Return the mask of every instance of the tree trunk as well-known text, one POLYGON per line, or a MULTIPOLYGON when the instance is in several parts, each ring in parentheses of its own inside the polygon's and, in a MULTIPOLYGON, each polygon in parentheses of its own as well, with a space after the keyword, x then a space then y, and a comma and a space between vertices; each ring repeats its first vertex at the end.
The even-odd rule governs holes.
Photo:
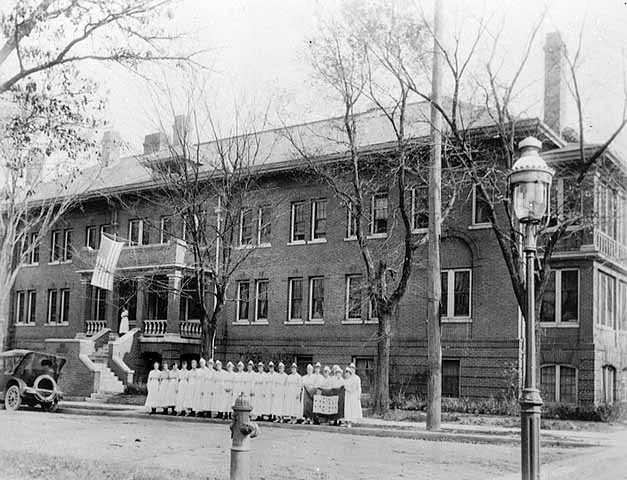
POLYGON ((204 326, 203 324, 200 343, 200 354, 201 358, 209 359, 214 357, 215 353, 215 345, 216 329, 208 320, 204 326))
POLYGON ((392 313, 388 311, 379 315, 377 351, 377 373, 375 381, 374 402, 374 412, 381 415, 385 413, 389 410, 390 397, 389 392, 390 355, 391 335, 391 327, 392 313))
POLYGON ((10 318, 10 302, 11 296, 8 294, 2 293, 4 294, 0 294, 0 352, 8 349, 11 347, 10 342, 11 335, 10 334, 11 327, 10 318))

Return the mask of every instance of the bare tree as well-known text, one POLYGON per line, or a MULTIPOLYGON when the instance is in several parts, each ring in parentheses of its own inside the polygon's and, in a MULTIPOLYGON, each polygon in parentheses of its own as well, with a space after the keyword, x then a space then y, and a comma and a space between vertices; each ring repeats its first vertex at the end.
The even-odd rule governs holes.
POLYGON ((0 277, 0 348, 6 348, 9 323, 9 297, 20 263, 37 261, 39 242, 75 203, 77 196, 87 188, 87 178, 97 176, 94 129, 101 125, 105 102, 98 95, 96 82, 80 68, 86 62, 115 62, 134 69, 144 62, 165 61, 191 63, 193 55, 170 53, 169 49, 177 37, 166 30, 168 1, 93 0, 75 1, 28 0, 4 2, 0 8, 0 101, 2 113, 0 120, 0 147, 4 160, 0 189, 2 195, 0 277))

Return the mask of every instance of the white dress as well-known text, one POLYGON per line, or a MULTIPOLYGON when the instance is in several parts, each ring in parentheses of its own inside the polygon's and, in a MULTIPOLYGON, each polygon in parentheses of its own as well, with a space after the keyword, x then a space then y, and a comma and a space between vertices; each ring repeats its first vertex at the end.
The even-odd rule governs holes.
POLYGON ((214 381, 215 369, 208 367, 205 372, 205 379, 203 391, 204 391, 203 400, 202 411, 210 412, 214 410, 214 405, 213 407, 215 390, 214 385, 214 381))
POLYGON ((298 373, 295 373, 288 375, 287 380, 286 394, 285 411, 285 415, 290 417, 301 418, 303 415, 303 378, 298 373))
POLYGON ((189 410, 193 410, 195 406, 194 401, 196 388, 198 381, 198 369, 194 368, 189 370, 188 377, 188 386, 185 397, 184 402, 184 408, 189 410))
POLYGON ((166 379, 167 385, 165 390, 164 401, 164 407, 175 407, 176 403, 177 396, 178 382, 178 369, 174 370, 175 369, 168 371, 167 381, 166 379))
POLYGON ((168 396, 169 388, 169 370, 161 370, 159 378, 159 387, 157 397, 157 407, 167 407, 168 396))
POLYGON ((286 415, 285 410, 285 405, 287 374, 276 372, 272 377, 272 394, 271 415, 280 416, 286 415))
POLYGON ((355 374, 352 374, 344 383, 345 393, 344 418, 348 421, 355 421, 363 418, 361 403, 361 382, 360 377, 355 374))
POLYGON ((207 367, 203 367, 196 370, 196 383, 195 387, 192 401, 193 405, 192 410, 198 413, 204 411, 204 398, 206 382, 207 372, 207 367))
POLYGON ((128 311, 124 310, 123 310, 120 321, 119 330, 119 334, 122 335, 126 334, 129 330, 129 326, 128 311))
POLYGON ((158 400, 159 382, 161 371, 153 369, 149 373, 147 381, 147 396, 145 404, 145 408, 150 411, 154 408, 159 407, 158 400))
POLYGON ((231 413, 235 399, 235 392, 237 379, 236 376, 239 375, 234 372, 230 372, 226 370, 223 378, 224 383, 224 387, 226 392, 226 403, 223 411, 231 413))
POLYGON ((187 368, 179 370, 178 375, 178 388, 176 396, 175 410, 178 412, 182 412, 186 409, 185 404, 185 399, 187 394, 188 388, 188 382, 189 370, 187 368))
POLYGON ((227 393, 225 390, 225 375, 227 372, 223 370, 216 370, 214 374, 214 385, 215 391, 213 403, 213 411, 218 412, 224 412, 228 411, 227 408, 228 399, 227 398, 227 393))
POLYGON ((266 381, 266 372, 258 372, 253 374, 252 387, 251 402, 254 414, 258 416, 270 414, 267 408, 266 381))

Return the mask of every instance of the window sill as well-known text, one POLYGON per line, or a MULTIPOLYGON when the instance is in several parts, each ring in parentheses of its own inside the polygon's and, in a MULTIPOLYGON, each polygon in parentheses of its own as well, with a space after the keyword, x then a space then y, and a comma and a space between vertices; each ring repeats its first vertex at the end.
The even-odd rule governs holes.
POLYGON ((539 326, 542 328, 579 328, 580 325, 579 322, 539 322, 539 326))
POLYGON ((55 323, 50 322, 46 322, 44 325, 44 326, 51 327, 65 327, 69 326, 69 323, 67 322, 53 322, 55 323))
POLYGON ((345 237, 343 240, 346 242, 353 241, 357 241, 357 237, 356 236, 353 236, 349 237, 345 237))
POLYGON ((307 244, 323 244, 327 243, 327 239, 325 238, 321 238, 317 239, 314 239, 307 241, 307 244))
POLYGON ((304 245, 306 245, 306 241, 304 240, 294 240, 296 241, 291 241, 287 243, 287 246, 304 245))
POLYGON ((284 321, 284 325, 302 325, 304 324, 303 320, 297 320, 296 319, 292 320, 284 321))
POLYGON ((269 325, 269 321, 266 319, 259 319, 250 323, 250 325, 269 325))
POLYGON ((38 267, 40 265, 37 261, 37 263, 23 263, 18 266, 22 267, 38 267))
POLYGON ((257 246, 257 248, 269 248, 271 247, 271 243, 269 242, 265 242, 263 243, 259 243, 257 246))
POLYGON ((360 325, 364 323, 362 320, 363 319, 345 319, 341 321, 341 324, 348 325, 360 325))
POLYGON ((412 234, 424 234, 428 233, 428 228, 413 228, 411 231, 412 234))
POLYGON ((371 318, 373 319, 369 319, 364 322, 366 324, 378 324, 379 322, 379 320, 377 319, 371 318))
POLYGON ((473 224, 468 226, 468 229, 471 230, 483 230, 492 229, 492 224, 490 223, 482 223, 480 224, 473 224))
POLYGON ((34 327, 37 325, 34 323, 15 323, 14 325, 17 327, 34 327))
POLYGON ((470 317, 444 317, 441 319, 442 323, 472 323, 472 318, 470 317))
POLYGON ((367 239, 383 239, 387 238, 388 234, 386 233, 374 233, 367 236, 367 239))
POLYGON ((250 322, 248 321, 237 320, 232 322, 232 325, 239 326, 245 326, 250 325, 250 322))
POLYGON ((49 267, 50 266, 55 265, 60 265, 71 264, 72 262, 72 260, 67 260, 63 261, 56 261, 48 262, 49 267))
POLYGON ((312 325, 323 325, 324 323, 324 319, 312 319, 314 320, 309 320, 305 322, 305 324, 312 325))
POLYGON ((247 250, 254 249, 255 247, 255 245, 249 244, 240 244, 235 247, 235 250, 247 250))

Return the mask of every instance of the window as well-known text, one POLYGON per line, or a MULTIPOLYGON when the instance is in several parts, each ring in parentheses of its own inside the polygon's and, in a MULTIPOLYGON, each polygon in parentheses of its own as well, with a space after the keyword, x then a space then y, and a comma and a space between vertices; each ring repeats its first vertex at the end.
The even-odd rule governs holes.
POLYGON ((59 323, 68 323, 69 319, 70 289, 61 289, 61 299, 60 312, 59 323))
POLYGON ((58 292, 54 289, 48 289, 48 304, 47 319, 47 323, 57 323, 57 298, 58 292))
POLYGON ((272 206, 261 206, 258 211, 258 226, 257 228, 258 236, 257 240, 259 245, 265 245, 270 243, 271 239, 271 228, 272 206))
POLYGON ((250 291, 250 281, 239 281, 237 284, 237 313, 236 320, 239 322, 249 322, 249 313, 250 291))
POLYGON ((575 178, 554 178, 551 187, 550 197, 551 205, 549 227, 556 226, 558 222, 562 222, 567 220, 574 225, 580 224, 581 218, 583 214, 582 190, 575 178))
POLYGON ((361 378, 362 393, 370 393, 374 384, 375 374, 375 362, 373 357, 353 357, 352 361, 355 365, 356 369, 356 374, 361 378))
POLYGON ((246 208, 241 210, 240 217, 240 224, 239 245, 252 245, 253 237, 253 212, 251 208, 246 208))
POLYGON ((567 365, 546 365, 541 367, 541 386, 542 398, 547 402, 572 403, 577 403, 577 372, 575 368, 567 365))
POLYGON ((24 291, 16 291, 15 298, 15 323, 20 324, 26 323, 25 308, 25 300, 26 296, 24 291))
POLYGON ((25 234, 24 239, 22 243, 22 261, 26 264, 35 265, 39 263, 39 240, 37 236, 38 232, 37 233, 25 234))
POLYGON ((28 300, 27 311, 26 323, 35 324, 36 320, 36 314, 37 292, 34 290, 28 290, 27 295, 28 300))
POLYGON ((294 361, 297 365, 298 373, 299 371, 302 375, 304 371, 305 372, 306 372, 306 368, 309 364, 313 365, 314 364, 313 357, 312 355, 296 355, 294 361))
POLYGON ((63 233, 62 230, 55 230, 51 232, 51 262, 58 262, 62 261, 63 255, 63 250, 62 237, 63 233))
POLYGON ((617 328, 623 330, 627 330, 627 283, 621 281, 619 284, 619 288, 618 297, 619 301, 618 308, 618 323, 617 328))
POLYGON ((616 307, 615 303, 616 295, 616 279, 613 277, 602 272, 599 272, 598 301, 598 305, 597 324, 604 326, 614 328, 616 324, 616 307))
POLYGON ((477 185, 473 185, 473 203, 472 216, 473 214, 472 223, 474 225, 487 225, 491 224, 490 215, 489 217, 490 208, 490 204, 488 200, 483 195, 480 188, 479 189, 477 185))
POLYGON ((388 200, 387 193, 378 193, 372 196, 371 205, 371 234, 376 235, 382 235, 387 233, 388 227, 388 200))
POLYGON ((361 299, 362 281, 361 275, 350 275, 346 277, 346 288, 345 311, 345 319, 348 321, 361 321, 361 309, 362 303, 361 299))
POLYGON ((602 368, 603 391, 602 393, 603 395, 602 402, 607 404, 611 404, 615 402, 616 384, 616 370, 613 366, 607 365, 602 368))
POLYGON ((471 269, 460 269, 458 270, 446 270, 441 272, 442 295, 441 299, 442 317, 448 319, 461 318, 468 319, 471 315, 471 269))
POLYGON ((429 211, 428 206, 428 186, 420 186, 418 187, 414 187, 411 191, 412 196, 411 211, 411 220, 412 222, 411 227, 413 231, 422 230, 428 228, 429 211))
POLYGON ((371 298, 369 301, 368 306, 369 304, 368 313, 368 322, 372 323, 376 323, 378 322, 379 314, 378 309, 376 305, 376 302, 371 298))
POLYGON ((355 238, 357 234, 357 225, 356 218, 352 209, 352 206, 349 205, 347 208, 347 221, 346 238, 351 239, 355 238))
POLYGON ((172 236, 173 231, 172 230, 172 216, 162 216, 160 220, 160 243, 163 244, 169 242, 172 236))
POLYGON ((579 282, 579 270, 556 270, 551 273, 543 299, 540 317, 540 322, 555 323, 570 323, 575 324, 578 322, 579 282))
POLYGON ((306 238, 306 230, 305 207, 305 202, 297 202, 292 204, 291 209, 291 229, 290 242, 304 242, 306 238))
POLYGON ((288 321, 302 322, 303 318, 303 278, 293 278, 289 280, 289 304, 288 321))
POLYGON ((129 234, 129 245, 131 246, 148 245, 150 242, 148 229, 146 228, 143 220, 139 219, 129 220, 129 226, 128 230, 129 234))
POLYGON ((311 224, 311 240, 320 240, 326 238, 327 218, 327 200, 323 199, 312 201, 311 224))
POLYGON ((106 316, 107 290, 95 286, 94 297, 94 320, 102 321, 105 320, 106 316))
POLYGON ((69 261, 71 260, 73 255, 72 248, 72 230, 65 230, 64 233, 64 238, 63 253, 64 251, 63 261, 69 261))
POLYGON ((100 240, 103 235, 107 235, 109 237, 113 239, 117 238, 115 230, 113 225, 109 224, 102 224, 104 225, 100 225, 100 235, 98 239, 98 245, 100 242, 100 240))
POLYGON ((267 322, 268 316, 268 288, 269 284, 268 280, 258 280, 256 284, 256 302, 255 321, 263 322, 267 322))
POLYGON ((309 316, 309 321, 313 321, 322 322, 324 317, 324 277, 310 277, 309 294, 310 305, 309 316))
POLYGON ((460 360, 444 359, 442 361, 442 397, 458 398, 460 395, 460 360))
POLYGON ((94 250, 99 248, 98 227, 94 226, 86 226, 85 242, 85 246, 94 250))
MULTIPOLYGON (((187 277, 182 281, 180 307, 180 319, 184 321, 195 320, 201 320, 203 315, 202 301, 199 297, 196 279, 193 277, 187 277)), ((131 310, 129 307, 129 318, 131 315, 131 310)), ((133 319, 135 316, 135 312, 133 312, 133 319)))

